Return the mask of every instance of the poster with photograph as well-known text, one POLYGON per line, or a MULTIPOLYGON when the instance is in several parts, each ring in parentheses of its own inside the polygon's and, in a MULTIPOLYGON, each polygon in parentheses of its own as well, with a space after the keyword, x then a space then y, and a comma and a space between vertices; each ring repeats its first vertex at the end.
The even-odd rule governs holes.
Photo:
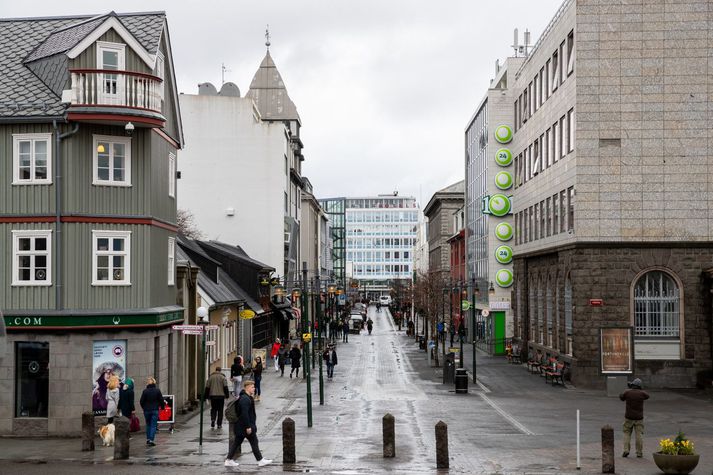
POLYGON ((173 424, 175 421, 174 395, 163 395, 165 405, 163 409, 159 409, 158 422, 160 424, 173 424))
POLYGON ((627 374, 633 372, 632 330, 629 326, 622 328, 600 328, 601 373, 605 374, 627 374))
POLYGON ((104 340, 93 342, 92 409, 95 415, 105 415, 107 406, 106 394, 107 392, 107 383, 112 375, 116 375, 121 381, 125 380, 127 340, 104 340))
POLYGON ((260 357, 262 362, 263 369, 267 368, 266 367, 266 359, 267 353, 266 349, 262 348, 262 349, 253 348, 252 351, 252 361, 251 361, 249 366, 252 367, 255 365, 255 361, 257 357, 260 357))

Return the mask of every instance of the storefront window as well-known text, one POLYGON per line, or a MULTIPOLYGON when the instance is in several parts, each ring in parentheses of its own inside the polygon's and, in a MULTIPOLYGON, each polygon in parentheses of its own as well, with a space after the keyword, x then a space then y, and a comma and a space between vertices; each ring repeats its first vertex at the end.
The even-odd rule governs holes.
POLYGON ((15 417, 48 417, 49 363, 49 342, 16 342, 16 360, 15 383, 16 396, 15 401, 15 417))

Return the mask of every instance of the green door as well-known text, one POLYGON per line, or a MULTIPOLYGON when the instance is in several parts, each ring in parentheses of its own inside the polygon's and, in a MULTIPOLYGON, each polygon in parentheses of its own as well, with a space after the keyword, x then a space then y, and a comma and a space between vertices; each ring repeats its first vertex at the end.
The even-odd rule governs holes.
POLYGON ((490 316, 493 327, 494 349, 494 355, 505 355, 505 311, 493 311, 490 316))

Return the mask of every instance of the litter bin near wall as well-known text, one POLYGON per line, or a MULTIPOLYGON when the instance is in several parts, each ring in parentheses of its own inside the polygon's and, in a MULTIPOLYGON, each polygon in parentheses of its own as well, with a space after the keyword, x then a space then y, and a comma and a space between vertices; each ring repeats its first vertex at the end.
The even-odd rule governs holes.
POLYGON ((455 368, 455 390, 456 394, 464 394, 468 393, 468 376, 465 368, 455 368))
POLYGON ((443 370, 443 384, 453 384, 455 377, 455 353, 448 353, 445 360, 443 370))

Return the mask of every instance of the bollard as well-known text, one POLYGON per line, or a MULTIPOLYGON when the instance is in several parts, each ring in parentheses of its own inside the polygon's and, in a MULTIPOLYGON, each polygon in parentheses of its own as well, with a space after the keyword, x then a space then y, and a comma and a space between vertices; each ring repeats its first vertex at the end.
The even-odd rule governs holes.
POLYGON ((614 443, 614 432, 612 427, 608 425, 601 428, 602 446, 602 473, 615 473, 614 443))
POLYGON ((95 449, 94 439, 95 435, 95 427, 94 416, 93 412, 83 412, 82 415, 82 451, 94 451, 95 449))
POLYGON ((440 420, 435 426, 436 446, 436 460, 438 469, 445 468, 449 468, 448 438, 447 430, 447 424, 440 420))
POLYGON ((388 413, 382 418, 383 440, 383 458, 391 458, 395 457, 395 420, 394 416, 388 413))
POLYGON ((283 463, 296 463, 295 440, 295 422, 289 417, 282 422, 283 442, 283 463))
POLYGON ((121 416, 114 418, 115 431, 114 454, 114 460, 124 460, 129 459, 130 444, 129 435, 130 422, 128 418, 121 416))

